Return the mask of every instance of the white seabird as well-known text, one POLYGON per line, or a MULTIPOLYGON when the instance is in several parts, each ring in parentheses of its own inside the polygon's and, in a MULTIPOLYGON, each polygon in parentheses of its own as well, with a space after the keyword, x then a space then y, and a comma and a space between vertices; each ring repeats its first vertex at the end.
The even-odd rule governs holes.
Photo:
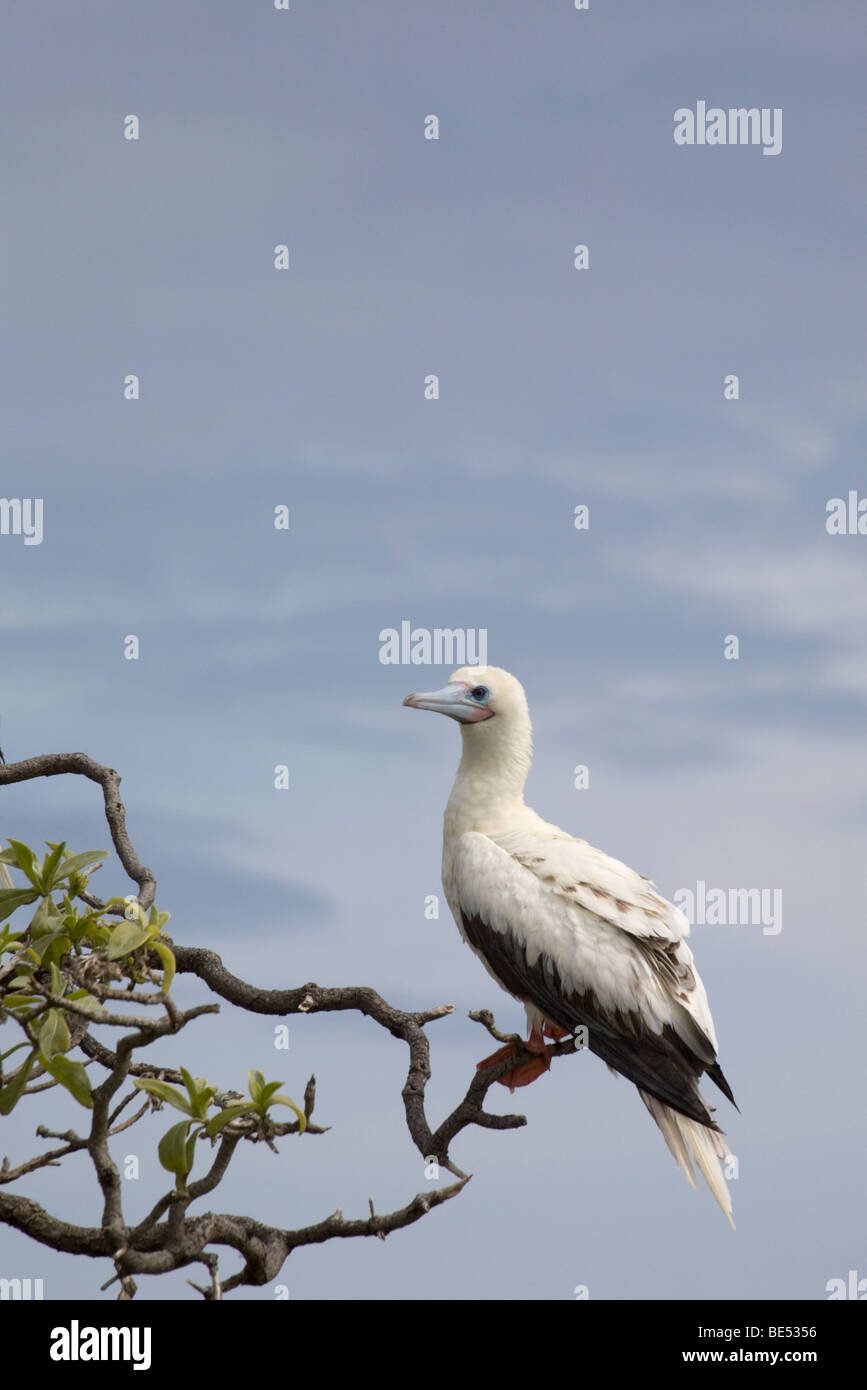
MULTIPOLYGON (((463 754, 445 812, 442 873, 445 895, 462 936, 498 984, 525 1005, 529 1032, 527 1047, 538 1056, 501 1078, 510 1087, 529 1084, 550 1066, 544 1037, 563 1038, 582 1026, 587 1029, 587 1046, 614 1070, 633 1081, 680 1168, 694 1187, 693 1160, 733 1226, 731 1198, 720 1163, 728 1151, 723 1136, 697 1086, 704 1072, 733 1104, 734 1098, 717 1060, 718 1044, 706 994, 685 938, 691 929, 684 914, 655 891, 651 880, 543 819, 524 803, 523 793, 532 758, 532 730, 524 688, 511 674, 494 666, 458 669, 441 691, 408 695, 403 704, 448 715, 461 723, 463 754)), ((485 1066, 515 1052, 512 1043, 478 1065, 485 1066)))

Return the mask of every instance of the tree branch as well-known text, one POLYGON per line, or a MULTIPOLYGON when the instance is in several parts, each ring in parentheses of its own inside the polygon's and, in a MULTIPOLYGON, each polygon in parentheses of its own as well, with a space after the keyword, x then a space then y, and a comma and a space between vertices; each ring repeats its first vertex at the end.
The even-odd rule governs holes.
POLYGON ((125 809, 119 794, 120 776, 114 769, 101 765, 83 752, 40 755, 11 764, 0 764, 0 786, 45 777, 68 774, 81 775, 100 785, 103 792, 105 816, 118 857, 130 879, 139 886, 138 902, 146 910, 154 902, 156 881, 151 871, 141 864, 129 838, 126 826, 125 809))
MULTIPOLYGON (((152 1099, 116 1128, 112 1127, 135 1093, 111 1106, 127 1077, 155 1077, 183 1084, 180 1072, 133 1059, 134 1053, 220 1006, 210 1003, 181 1012, 170 996, 146 995, 88 978, 86 988, 112 1001, 163 1005, 162 1018, 99 1013, 49 990, 46 975, 33 974, 33 987, 46 1001, 20 1021, 25 1028, 48 1008, 61 1010, 72 1019, 71 1044, 109 1073, 94 1091, 90 1136, 42 1134, 64 1140, 64 1145, 11 1169, 5 1159, 0 1181, 5 1185, 44 1166, 56 1165, 73 1152, 87 1148, 104 1199, 101 1226, 84 1228, 51 1215, 30 1198, 0 1191, 0 1220, 56 1251, 113 1259, 122 1300, 135 1294, 134 1274, 160 1274, 202 1262, 212 1275, 209 1287, 194 1286, 206 1299, 217 1300, 239 1285, 261 1285, 276 1277, 291 1251, 337 1238, 378 1237, 409 1226, 462 1191, 469 1178, 451 1160, 449 1148, 464 1128, 511 1129, 527 1124, 524 1116, 491 1114, 483 1108, 487 1092, 509 1069, 534 1056, 519 1043, 516 1055, 474 1074, 459 1105, 432 1131, 425 1109, 425 1091, 431 1072, 427 1025, 454 1012, 450 1004, 413 1012, 395 1008, 368 986, 322 987, 313 982, 291 989, 261 989, 234 976, 212 949, 176 944, 164 937, 175 957, 177 972, 198 976, 217 996, 248 1012, 276 1016, 349 1011, 360 1012, 408 1046, 409 1060, 402 1096, 408 1133, 425 1162, 433 1158, 458 1178, 458 1182, 417 1194, 404 1208, 379 1216, 371 1203, 368 1217, 348 1221, 339 1210, 324 1220, 298 1230, 287 1230, 241 1216, 211 1213, 190 1217, 189 1206, 219 1187, 240 1144, 299 1132, 299 1121, 277 1125, 269 1117, 241 1116, 223 1129, 210 1168, 203 1177, 165 1193, 138 1224, 129 1228, 123 1214, 120 1177, 108 1141, 144 1117, 152 1099), (219 1278, 213 1246, 227 1246, 242 1256, 243 1267, 224 1281, 219 1278), (92 1033, 99 1026, 132 1028, 109 1050, 92 1033)), ((120 862, 138 889, 138 903, 147 910, 155 900, 156 879, 140 862, 128 835, 118 773, 82 753, 46 754, 0 768, 0 786, 53 775, 79 774, 102 786, 107 824, 120 862)), ((308 1133, 325 1133, 312 1123, 316 1083, 312 1076, 303 1094, 308 1133)), ((95 911, 123 915, 88 891, 78 896, 95 911)), ((577 1049, 572 1040, 551 1047, 550 1056, 563 1056, 577 1049)), ((490 1013, 471 1014, 500 1039, 490 1013)), ((22 950, 0 973, 0 983, 25 955, 22 950)), ((218 1104, 231 1104, 231 1097, 217 1094, 218 1104)), ((163 969, 155 955, 154 969, 163 969)))

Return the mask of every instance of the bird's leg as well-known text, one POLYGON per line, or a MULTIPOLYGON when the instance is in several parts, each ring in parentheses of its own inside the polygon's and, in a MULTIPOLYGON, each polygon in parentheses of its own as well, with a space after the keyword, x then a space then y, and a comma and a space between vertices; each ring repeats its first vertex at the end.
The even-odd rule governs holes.
MULTIPOLYGON (((550 1050, 546 1044, 542 1033, 534 1026, 528 1038, 524 1041, 511 1042, 477 1064, 477 1070, 488 1068, 508 1057, 516 1055, 521 1046, 537 1055, 529 1062, 519 1065, 498 1078, 498 1082, 513 1091, 517 1087, 525 1086, 537 1079, 550 1068, 550 1050)), ((568 1031, 551 1024, 544 1025, 544 1034, 558 1041, 565 1037, 569 1036, 568 1031)))
POLYGON ((571 1036, 570 1031, 562 1028, 554 1024, 546 1022, 543 1029, 544 1035, 552 1039, 557 1042, 561 1041, 571 1036))

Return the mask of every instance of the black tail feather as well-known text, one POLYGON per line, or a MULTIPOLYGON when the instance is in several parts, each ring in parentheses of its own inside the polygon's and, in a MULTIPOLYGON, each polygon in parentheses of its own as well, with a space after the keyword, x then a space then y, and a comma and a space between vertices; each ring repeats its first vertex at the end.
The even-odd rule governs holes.
POLYGON ((729 1084, 718 1063, 716 1062, 705 1068, 706 1073, 719 1089, 734 1106, 736 1110, 740 1113, 729 1084))

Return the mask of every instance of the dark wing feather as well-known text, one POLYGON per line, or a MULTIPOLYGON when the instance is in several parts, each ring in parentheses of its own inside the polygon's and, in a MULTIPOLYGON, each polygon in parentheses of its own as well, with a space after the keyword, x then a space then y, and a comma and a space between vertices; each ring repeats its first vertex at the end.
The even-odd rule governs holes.
POLYGON ((590 991, 578 992, 566 988, 551 957, 542 955, 530 966, 523 946, 513 933, 494 930, 480 916, 460 913, 466 939, 481 956, 506 991, 522 1002, 535 1006, 549 1021, 571 1032, 583 1024, 588 1030, 588 1048, 616 1071, 676 1111, 712 1129, 719 1129, 698 1091, 698 1080, 705 1071, 728 1097, 734 1099, 718 1065, 695 1055, 673 1029, 666 1026, 660 1035, 650 1032, 637 1012, 607 1011, 590 991))

